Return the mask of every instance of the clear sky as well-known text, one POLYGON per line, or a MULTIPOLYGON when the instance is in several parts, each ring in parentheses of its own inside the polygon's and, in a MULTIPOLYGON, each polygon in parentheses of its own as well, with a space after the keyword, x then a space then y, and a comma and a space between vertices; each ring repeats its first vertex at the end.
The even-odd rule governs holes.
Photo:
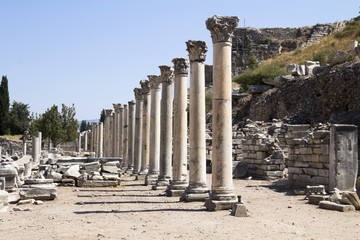
POLYGON ((78 120, 98 119, 103 108, 112 108, 113 102, 126 103, 134 98, 133 89, 140 86, 139 81, 151 74, 160 74, 158 65, 172 65, 171 60, 176 57, 187 57, 185 41, 190 40, 202 40, 207 42, 209 48, 206 63, 212 64, 212 50, 210 34, 205 25, 205 20, 214 15, 239 16, 241 28, 244 23, 250 27, 296 27, 347 20, 359 15, 360 3, 356 0, 330 0, 324 1, 316 0, 288 1, 250 0, 246 1, 212 0, 185 0, 179 1, 159 0, 12 0, 0 0, 0 75, 7 75, 9 82, 10 101, 17 101, 29 104, 31 112, 42 113, 55 104, 59 106, 63 103, 69 107, 74 102, 78 120))

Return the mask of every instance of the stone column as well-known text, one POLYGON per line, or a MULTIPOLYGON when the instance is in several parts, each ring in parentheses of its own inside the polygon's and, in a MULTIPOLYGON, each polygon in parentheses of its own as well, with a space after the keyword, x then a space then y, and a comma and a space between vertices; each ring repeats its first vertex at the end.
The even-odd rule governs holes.
POLYGON ((112 109, 105 109, 105 112, 106 116, 105 120, 104 141, 104 151, 103 156, 106 157, 110 157, 110 139, 111 117, 112 109))
POLYGON ((78 141, 78 152, 81 153, 81 132, 79 132, 78 141))
POLYGON ((39 162, 39 138, 37 136, 33 136, 32 139, 32 157, 33 161, 35 164, 39 162))
POLYGON ((141 166, 141 161, 142 153, 141 155, 142 145, 142 118, 143 104, 142 89, 140 88, 135 88, 134 91, 136 102, 135 124, 134 145, 134 167, 133 174, 135 175, 139 174, 141 166))
POLYGON ((209 190, 206 181, 206 151, 205 126, 206 122, 205 109, 205 66, 204 64, 206 56, 207 48, 206 42, 202 41, 189 41, 186 42, 190 60, 190 118, 189 155, 189 184, 186 190, 180 200, 187 201, 205 201, 208 196, 209 198, 209 190))
POLYGON ((122 167, 126 169, 128 166, 128 108, 126 104, 124 104, 123 124, 123 162, 122 167))
POLYGON ((173 72, 173 67, 163 65, 159 67, 161 71, 162 92, 161 107, 161 123, 160 146, 160 173, 159 178, 156 184, 151 188, 155 190, 166 189, 172 176, 172 165, 171 167, 172 159, 172 117, 173 111, 172 94, 173 72))
POLYGON ((149 171, 146 177, 145 182, 146 185, 155 185, 158 179, 159 174, 160 148, 160 105, 161 83, 161 78, 156 75, 148 75, 150 86, 151 103, 150 122, 150 137, 151 141, 150 144, 149 167, 149 171))
POLYGON ((93 152, 95 153, 95 157, 98 157, 98 137, 97 132, 98 134, 98 125, 97 123, 93 123, 94 131, 92 134, 93 134, 93 143, 94 141, 93 148, 93 152))
POLYGON ((173 156, 173 179, 170 185, 167 190, 167 196, 171 197, 176 196, 181 196, 185 190, 188 184, 187 179, 187 111, 186 113, 187 105, 187 81, 189 65, 188 60, 184 58, 175 58, 171 61, 174 63, 174 101, 173 99, 174 110, 173 117, 174 117, 173 156))
POLYGON ((150 141, 150 106, 151 102, 150 89, 150 85, 148 80, 143 80, 139 82, 141 83, 143 102, 142 121, 142 148, 141 167, 138 179, 145 179, 146 176, 148 172, 149 162, 149 155, 150 147, 149 149, 150 141))
POLYGON ((134 143, 135 123, 135 107, 136 109, 135 102, 133 101, 129 101, 128 104, 129 109, 128 130, 128 167, 127 172, 132 172, 134 168, 134 143))
POLYGON ((88 132, 85 132, 84 135, 84 151, 86 152, 88 149, 88 132))
POLYGON ((211 18, 207 19, 206 24, 208 30, 210 30, 213 43, 213 100, 212 104, 213 110, 213 116, 212 167, 212 185, 210 197, 206 200, 205 205, 208 210, 212 211, 230 209, 238 202, 233 191, 232 168, 232 114, 231 97, 232 89, 231 66, 231 53, 233 32, 239 21, 239 17, 234 17, 218 16, 216 15, 211 18))
POLYGON ((123 105, 120 104, 119 114, 118 129, 118 153, 117 157, 122 158, 123 158, 123 135, 124 129, 123 131, 124 119, 124 109, 123 105))
POLYGON ((103 122, 100 122, 98 127, 99 127, 98 133, 98 137, 99 141, 98 139, 99 151, 99 157, 103 157, 104 156, 103 152, 104 140, 103 142, 104 138, 103 127, 103 122))
POLYGON ((113 132, 113 157, 119 157, 119 126, 119 120, 120 110, 121 104, 117 103, 113 103, 114 111, 114 115, 113 132))
POLYGON ((91 141, 90 150, 91 152, 95 152, 95 141, 96 129, 95 131, 96 127, 96 123, 92 123, 91 134, 91 141))
POLYGON ((113 140, 114 142, 113 137, 114 121, 114 115, 113 113, 110 117, 110 121, 109 134, 109 144, 108 148, 109 154, 108 152, 108 157, 114 157, 114 153, 113 149, 114 145, 113 140))

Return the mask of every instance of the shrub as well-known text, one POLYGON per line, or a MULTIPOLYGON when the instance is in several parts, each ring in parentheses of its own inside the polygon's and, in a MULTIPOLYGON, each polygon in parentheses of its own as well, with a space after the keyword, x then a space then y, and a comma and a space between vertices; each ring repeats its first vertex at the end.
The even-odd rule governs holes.
POLYGON ((256 69, 258 67, 258 63, 256 57, 252 56, 247 60, 246 65, 247 67, 251 69, 256 69))
POLYGON ((256 69, 249 69, 247 70, 243 73, 234 77, 233 81, 241 85, 241 87, 245 90, 247 90, 249 85, 259 85, 263 84, 261 79, 267 79, 282 75, 287 75, 286 69, 284 64, 277 62, 273 62, 261 65, 256 69))
POLYGON ((272 40, 274 40, 273 37, 269 37, 271 36, 264 38, 264 43, 267 44, 271 43, 272 40))
POLYGON ((353 22, 349 22, 346 27, 345 27, 343 31, 338 32, 333 36, 337 39, 340 39, 349 37, 353 36, 356 37, 360 35, 360 21, 351 21, 353 22))

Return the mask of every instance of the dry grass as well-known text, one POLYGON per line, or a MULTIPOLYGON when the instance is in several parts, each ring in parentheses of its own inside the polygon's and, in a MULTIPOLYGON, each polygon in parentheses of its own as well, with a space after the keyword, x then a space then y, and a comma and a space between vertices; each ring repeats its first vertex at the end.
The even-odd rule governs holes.
POLYGON ((0 137, 8 139, 12 141, 19 142, 21 142, 20 137, 21 139, 22 135, 4 135, 0 136, 0 137))

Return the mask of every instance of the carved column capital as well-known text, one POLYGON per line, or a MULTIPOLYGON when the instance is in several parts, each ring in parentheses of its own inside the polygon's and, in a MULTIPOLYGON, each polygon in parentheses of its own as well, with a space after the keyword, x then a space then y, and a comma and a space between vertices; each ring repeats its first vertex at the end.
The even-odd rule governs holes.
POLYGON ((107 117, 109 117, 111 115, 112 111, 112 109, 105 109, 106 118, 107 117))
POLYGON ((211 35, 213 43, 222 42, 232 42, 233 33, 238 24, 239 20, 240 19, 236 16, 220 16, 216 15, 212 17, 207 19, 206 22, 207 29, 211 32, 211 35))
POLYGON ((140 83, 142 91, 142 94, 145 95, 150 93, 150 84, 148 80, 141 80, 140 83))
POLYGON ((131 100, 132 101, 128 101, 128 106, 130 107, 134 105, 135 103, 135 101, 131 100))
POLYGON ((143 95, 142 90, 141 88, 134 88, 134 93, 136 101, 141 101, 142 99, 142 93, 143 95))
POLYGON ((171 61, 174 63, 174 75, 183 74, 187 75, 188 74, 189 64, 188 59, 184 58, 175 58, 171 61))
POLYGON ((200 62, 204 62, 206 58, 206 53, 208 49, 205 41, 200 41, 190 40, 186 42, 187 48, 188 53, 189 51, 189 57, 191 62, 195 61, 200 62))
POLYGON ((114 111, 115 113, 119 113, 120 107, 121 109, 122 104, 118 103, 113 103, 114 111))
POLYGON ((161 80, 160 76, 156 75, 148 75, 147 77, 149 78, 150 88, 153 89, 160 89, 161 81, 161 80))
POLYGON ((161 82, 167 82, 171 84, 172 82, 173 84, 173 76, 174 78, 173 71, 173 67, 171 66, 162 65, 160 66, 159 67, 161 72, 160 79, 161 77, 161 82))

